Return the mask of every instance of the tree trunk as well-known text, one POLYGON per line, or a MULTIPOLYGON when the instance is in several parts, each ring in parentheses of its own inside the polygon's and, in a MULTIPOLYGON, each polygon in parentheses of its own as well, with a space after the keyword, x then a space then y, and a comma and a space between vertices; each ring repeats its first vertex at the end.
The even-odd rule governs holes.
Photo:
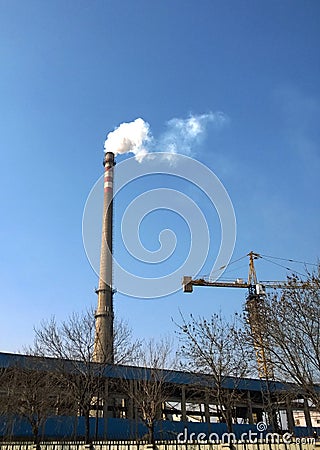
POLYGON ((153 449, 155 449, 156 448, 155 443, 155 437, 154 426, 154 422, 150 423, 152 424, 148 424, 148 443, 151 444, 153 449))
POLYGON ((86 444, 90 444, 90 412, 88 408, 85 412, 85 442, 86 444))
POLYGON ((228 433, 233 433, 233 428, 232 417, 227 413, 226 423, 227 427, 228 433))
POLYGON ((233 441, 233 436, 232 438, 233 432, 233 424, 232 413, 230 410, 226 410, 225 413, 225 417, 227 428, 227 432, 228 432, 230 437, 229 446, 230 449, 235 449, 235 447, 233 441))
POLYGON ((33 436, 33 442, 36 447, 36 450, 41 450, 40 441, 39 432, 39 428, 35 423, 33 426, 32 424, 33 436))

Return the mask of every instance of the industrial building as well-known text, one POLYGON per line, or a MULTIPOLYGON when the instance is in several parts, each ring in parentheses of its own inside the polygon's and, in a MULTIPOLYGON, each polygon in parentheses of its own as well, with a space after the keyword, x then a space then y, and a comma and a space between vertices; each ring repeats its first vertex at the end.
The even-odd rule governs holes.
MULTIPOLYGON (((310 436, 319 424, 319 418, 308 401, 292 385, 275 382, 268 383, 260 379, 237 379, 227 376, 224 381, 224 389, 235 392, 237 398, 233 413, 233 432, 240 434, 249 429, 256 431, 258 423, 267 422, 270 414, 270 404, 266 404, 267 393, 271 401, 272 413, 277 417, 280 434, 286 431, 298 436, 310 436)), ((148 433, 141 414, 139 403, 128 394, 128 385, 133 391, 141 380, 148 380, 154 382, 152 370, 147 368, 129 366, 105 365, 102 372, 99 371, 100 363, 93 363, 93 370, 97 371, 99 391, 92 399, 90 410, 90 439, 141 439, 148 433)), ((166 395, 158 410, 155 425, 155 439, 175 439, 186 427, 189 432, 213 432, 221 434, 227 431, 218 407, 210 393, 214 387, 210 377, 197 375, 179 371, 158 370, 157 381, 161 378, 166 395)), ((84 437, 84 414, 74 400, 68 400, 68 392, 62 390, 52 394, 52 402, 44 413, 44 419, 39 432, 42 439, 80 439, 84 437)), ((10 379, 10 372, 16 370, 27 371, 30 379, 35 372, 55 373, 60 362, 51 358, 40 358, 14 354, 0 353, 1 388, 0 393, 0 401, 6 401, 7 389, 4 374, 10 379)), ((13 414, 3 415, 0 419, 0 439, 17 438, 27 438, 32 436, 31 425, 21 413, 13 414)), ((71 361, 69 377, 73 377, 71 361)))

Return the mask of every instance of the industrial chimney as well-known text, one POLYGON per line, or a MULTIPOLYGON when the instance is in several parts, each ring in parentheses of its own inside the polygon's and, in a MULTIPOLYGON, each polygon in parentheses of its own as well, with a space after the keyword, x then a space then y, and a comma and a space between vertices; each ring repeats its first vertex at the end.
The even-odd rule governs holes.
POLYGON ((113 305, 112 270, 112 245, 113 211, 113 174, 115 162, 113 152, 106 152, 104 159, 104 201, 103 210, 102 233, 99 285, 96 291, 98 298, 98 303, 95 315, 96 327, 94 354, 94 360, 97 362, 114 364, 114 351, 113 340, 114 336, 113 325, 114 318, 113 305))

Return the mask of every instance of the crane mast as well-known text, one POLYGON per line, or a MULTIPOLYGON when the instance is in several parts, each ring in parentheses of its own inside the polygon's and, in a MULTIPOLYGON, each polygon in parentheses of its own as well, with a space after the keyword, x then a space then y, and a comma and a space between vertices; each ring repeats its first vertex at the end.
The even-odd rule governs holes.
POLYGON ((258 283, 257 277, 254 264, 254 260, 259 258, 261 256, 251 251, 248 255, 249 257, 248 291, 245 308, 250 328, 256 355, 257 365, 259 377, 262 379, 274 379, 274 373, 268 348, 267 335, 265 327, 266 323, 266 314, 264 298, 265 294, 264 286, 258 283))

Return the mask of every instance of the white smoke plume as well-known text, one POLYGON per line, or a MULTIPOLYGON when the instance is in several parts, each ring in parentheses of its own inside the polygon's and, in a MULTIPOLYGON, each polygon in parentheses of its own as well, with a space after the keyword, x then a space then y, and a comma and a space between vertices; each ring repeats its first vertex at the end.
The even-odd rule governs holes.
POLYGON ((152 139, 149 124, 139 117, 131 123, 123 123, 113 131, 108 134, 104 146, 105 152, 112 152, 116 155, 130 152, 134 154, 137 160, 140 161, 145 157, 148 152, 147 145, 151 143, 152 139))
POLYGON ((128 123, 123 123, 113 131, 108 134, 104 147, 106 152, 113 152, 115 155, 132 152, 140 163, 143 158, 153 151, 175 154, 180 153, 190 155, 194 152, 196 147, 203 141, 209 123, 213 124, 216 128, 220 128, 228 122, 228 118, 223 112, 210 112, 206 114, 196 115, 190 115, 187 119, 175 118, 168 121, 166 125, 166 130, 158 139, 154 139, 151 133, 149 124, 140 118, 128 123))

